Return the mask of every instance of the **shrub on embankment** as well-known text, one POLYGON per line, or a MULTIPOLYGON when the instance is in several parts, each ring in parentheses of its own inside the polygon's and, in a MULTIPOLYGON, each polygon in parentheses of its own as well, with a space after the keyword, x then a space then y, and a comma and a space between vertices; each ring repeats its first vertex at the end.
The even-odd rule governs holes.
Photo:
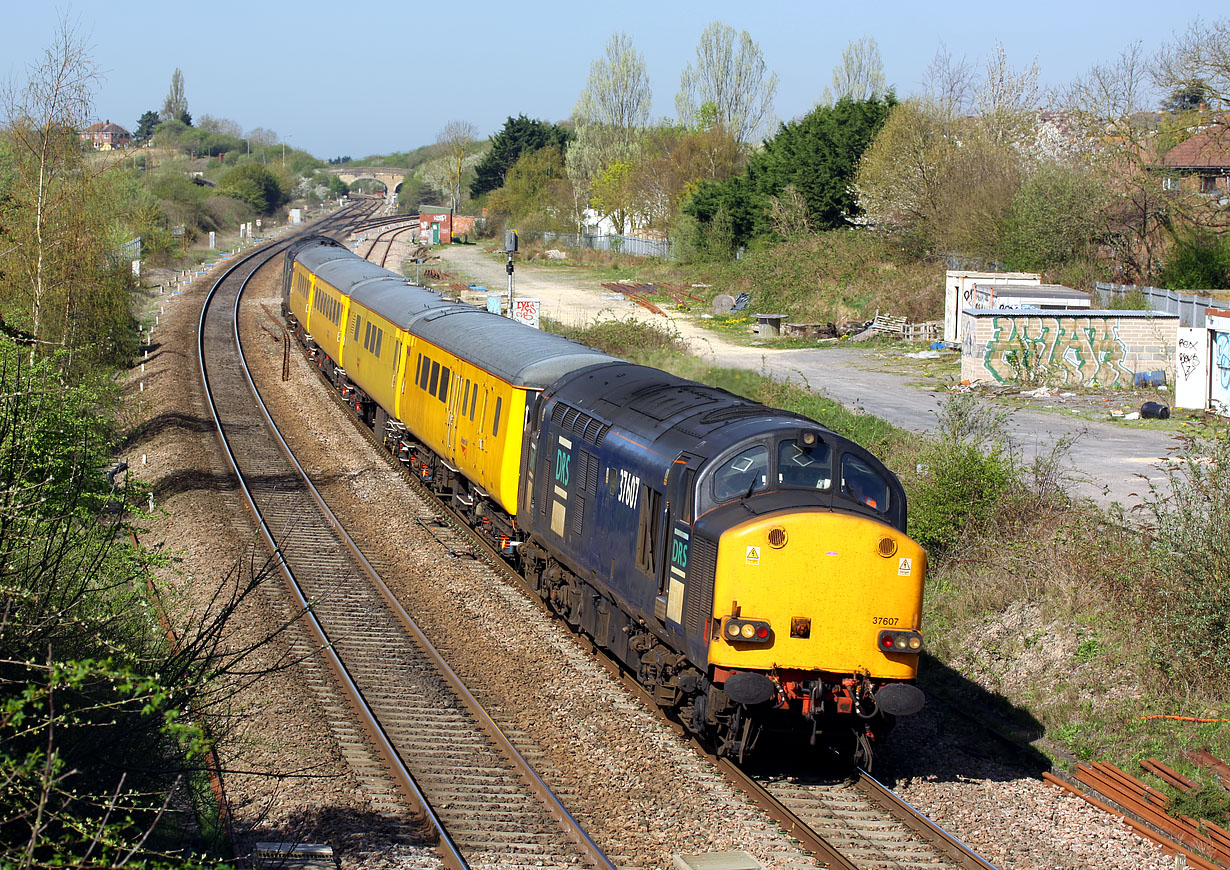
MULTIPOLYGON (((1021 726, 1020 733, 1043 731, 1039 746, 1060 763, 1072 758, 1111 760, 1128 769, 1143 757, 1157 756, 1197 779, 1202 775, 1183 760, 1182 749, 1205 747, 1230 759, 1230 730, 1224 722, 1193 723, 1143 717, 1170 714, 1212 719, 1230 718, 1230 660, 1223 648, 1230 631, 1230 467, 1230 433, 1212 427, 1189 438, 1170 472, 1170 487, 1153 491, 1144 510, 1131 514, 1072 498, 1065 471, 1067 442, 1026 463, 1007 435, 1002 415, 964 394, 949 401, 932 436, 915 435, 815 395, 804 384, 776 382, 754 371, 717 369, 669 349, 671 335, 651 326, 625 323, 619 327, 620 345, 603 349, 808 416, 870 448, 901 478, 907 490, 911 533, 930 549, 923 630, 936 667, 922 669, 921 682, 928 692, 950 696, 969 690, 1021 726)), ((601 331, 573 335, 601 347, 601 331)))

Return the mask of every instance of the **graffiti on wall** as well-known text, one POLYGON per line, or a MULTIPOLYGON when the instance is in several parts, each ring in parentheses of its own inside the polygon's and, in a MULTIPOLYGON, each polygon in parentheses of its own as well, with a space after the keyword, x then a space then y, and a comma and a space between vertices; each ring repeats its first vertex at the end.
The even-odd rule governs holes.
POLYGON ((992 334, 983 356, 983 366, 998 383, 1053 382, 1085 386, 1131 384, 1135 373, 1126 365, 1127 347, 1119 336, 1120 322, 1118 318, 1040 315, 1023 317, 993 317, 992 334))
POLYGON ((1210 404, 1221 413, 1226 413, 1230 408, 1230 332, 1215 331, 1213 335, 1212 363, 1213 369, 1210 387, 1210 404))
POLYGON ((1177 345, 1178 351, 1177 355, 1178 371, 1179 376, 1185 381, 1191 378, 1194 373, 1202 367, 1199 342, 1191 338, 1179 337, 1177 345))

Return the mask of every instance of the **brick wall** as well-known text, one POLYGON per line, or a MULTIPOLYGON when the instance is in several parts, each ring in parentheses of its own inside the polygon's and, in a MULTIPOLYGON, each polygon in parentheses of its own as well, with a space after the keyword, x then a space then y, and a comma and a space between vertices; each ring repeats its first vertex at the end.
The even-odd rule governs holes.
POLYGON ((1167 382, 1173 383, 1174 367, 1179 316, 1157 312, 1127 311, 974 310, 962 310, 962 379, 974 383, 1085 386, 1132 386, 1138 372, 1166 371, 1167 382))

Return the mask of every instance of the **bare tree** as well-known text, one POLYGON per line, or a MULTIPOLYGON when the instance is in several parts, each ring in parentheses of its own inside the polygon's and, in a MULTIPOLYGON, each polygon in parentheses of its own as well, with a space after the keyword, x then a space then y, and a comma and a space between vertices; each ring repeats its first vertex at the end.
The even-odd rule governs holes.
POLYGON ((66 248, 70 241, 83 242, 81 227, 68 226, 89 216, 78 207, 90 180, 83 170, 82 150, 77 131, 88 125, 98 73, 79 32, 66 17, 60 20, 54 44, 44 52, 42 60, 28 68, 28 82, 21 90, 11 84, 3 96, 12 151, 12 182, 2 205, 7 244, 0 248, 0 258, 15 257, 0 273, 9 272, 18 284, 4 290, 22 297, 18 301, 30 314, 23 322, 31 343, 31 358, 39 344, 64 344, 64 329, 76 290, 73 265, 86 251, 66 248), (49 328, 47 304, 63 312, 64 319, 52 317, 54 328, 49 328))
POLYGON ((160 119, 164 121, 171 120, 181 120, 188 110, 188 104, 185 93, 184 77, 181 69, 176 68, 172 76, 169 92, 165 98, 163 107, 160 113, 160 119))
POLYGON ((831 88, 826 88, 822 102, 835 103, 842 99, 865 100, 884 96, 888 90, 883 69, 883 63, 877 42, 873 37, 865 36, 855 41, 851 41, 842 53, 842 61, 833 68, 833 82, 831 88))
POLYGON ((972 113, 976 81, 976 74, 972 65, 963 57, 958 61, 942 43, 924 74, 923 87, 926 98, 934 104, 945 117, 952 118, 972 113))
POLYGON ((467 156, 472 150, 479 132, 473 124, 467 121, 454 120, 447 123, 437 136, 437 143, 445 147, 447 153, 449 172, 448 184, 452 202, 451 206, 454 211, 459 211, 461 203, 461 178, 467 156))
POLYGON ((270 146, 278 144, 279 140, 278 134, 274 131, 263 127, 256 127, 247 132, 247 137, 251 143, 259 147, 270 146))
POLYGON ((1147 281, 1156 274, 1165 229, 1183 209, 1185 197, 1178 190, 1169 196, 1162 188, 1162 178, 1154 171, 1158 158, 1153 145, 1153 131, 1138 121, 1153 99, 1154 65, 1137 42, 1125 49, 1113 63, 1096 65, 1069 86, 1062 102, 1072 125, 1089 141, 1098 143, 1090 156, 1115 195, 1115 203, 1107 212, 1106 238, 1110 241, 1116 260, 1116 269, 1122 280, 1147 281))
POLYGON ((1230 18, 1207 21, 1198 18, 1190 24, 1186 31, 1161 50, 1154 63, 1156 84, 1164 91, 1171 92, 1187 87, 1198 87, 1202 89, 1211 108, 1225 108, 1230 105, 1230 18))
POLYGON ((714 21, 704 31, 697 46, 695 67, 690 64, 682 71, 680 89, 675 101, 681 124, 688 127, 719 125, 741 142, 755 141, 772 122, 773 105, 778 79, 775 73, 768 74, 762 52, 746 30, 738 33, 730 26, 714 21))

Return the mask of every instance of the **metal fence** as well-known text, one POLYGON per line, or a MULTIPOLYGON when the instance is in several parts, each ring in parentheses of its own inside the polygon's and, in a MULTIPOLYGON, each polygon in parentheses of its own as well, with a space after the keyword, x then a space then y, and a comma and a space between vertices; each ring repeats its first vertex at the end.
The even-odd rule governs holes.
POLYGON ((1097 305, 1109 309, 1115 300, 1120 300, 1134 293, 1140 294, 1151 309, 1171 314, 1177 314, 1180 318, 1180 325, 1186 327, 1203 327, 1205 323, 1205 313, 1207 308, 1230 307, 1230 301, 1186 292, 1148 286, 1127 285, 1100 282, 1096 283, 1097 305))
POLYGON ((589 249, 622 253, 634 256, 656 257, 671 260, 673 246, 669 240, 660 240, 613 234, 568 234, 549 232, 544 232, 541 237, 544 243, 555 242, 567 247, 589 249))

